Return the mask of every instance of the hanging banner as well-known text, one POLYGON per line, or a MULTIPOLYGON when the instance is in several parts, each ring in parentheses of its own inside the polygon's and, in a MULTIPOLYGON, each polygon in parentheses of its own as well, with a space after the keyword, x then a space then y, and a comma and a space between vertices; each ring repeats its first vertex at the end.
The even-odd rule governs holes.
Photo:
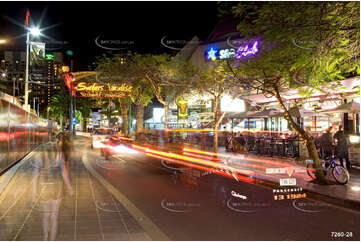
POLYGON ((30 81, 43 81, 46 79, 45 68, 44 69, 45 63, 45 43, 37 42, 30 42, 30 55, 29 60, 30 58, 29 73, 29 77, 30 81))
POLYGON ((44 65, 45 55, 45 43, 37 42, 30 42, 30 66, 42 66, 44 65))

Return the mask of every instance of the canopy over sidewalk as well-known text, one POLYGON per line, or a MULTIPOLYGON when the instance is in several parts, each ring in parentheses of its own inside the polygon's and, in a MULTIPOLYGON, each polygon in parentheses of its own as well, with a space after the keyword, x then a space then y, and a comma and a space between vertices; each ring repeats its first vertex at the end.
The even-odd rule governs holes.
POLYGON ((360 104, 353 102, 349 102, 351 103, 346 103, 342 104, 337 107, 336 108, 327 110, 321 111, 321 113, 354 113, 360 113, 360 104))

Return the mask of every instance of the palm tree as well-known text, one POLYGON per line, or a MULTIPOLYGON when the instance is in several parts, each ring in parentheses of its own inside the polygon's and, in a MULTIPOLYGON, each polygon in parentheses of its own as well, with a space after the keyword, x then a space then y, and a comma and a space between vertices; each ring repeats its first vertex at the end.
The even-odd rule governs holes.
POLYGON ((94 99, 86 98, 80 98, 75 102, 77 102, 76 105, 77 109, 76 112, 78 120, 81 120, 79 121, 83 122, 83 129, 85 132, 87 124, 87 120, 90 116, 91 112, 91 108, 94 107, 95 103, 95 101, 94 99))

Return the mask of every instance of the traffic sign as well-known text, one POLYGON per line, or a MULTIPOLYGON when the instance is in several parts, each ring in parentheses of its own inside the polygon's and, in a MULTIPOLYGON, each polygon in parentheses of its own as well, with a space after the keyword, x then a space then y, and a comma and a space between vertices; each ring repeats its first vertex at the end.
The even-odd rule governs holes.
POLYGON ((73 125, 76 125, 77 123, 77 118, 75 117, 74 116, 72 121, 73 125))

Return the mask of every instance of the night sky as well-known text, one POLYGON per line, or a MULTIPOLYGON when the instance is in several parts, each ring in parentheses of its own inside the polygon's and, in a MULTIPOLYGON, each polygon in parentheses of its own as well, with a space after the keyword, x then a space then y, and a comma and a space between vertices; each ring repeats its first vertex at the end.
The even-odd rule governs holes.
POLYGON ((188 40, 196 35, 202 40, 206 39, 219 20, 217 16, 218 2, 0 2, 0 38, 8 38, 12 39, 7 45, 0 46, 0 51, 7 50, 25 50, 25 33, 23 25, 25 21, 26 9, 30 10, 30 25, 38 25, 42 28, 55 26, 42 31, 51 38, 46 40, 54 42, 47 45, 49 52, 72 50, 74 54, 74 71, 87 70, 97 56, 107 53, 121 53, 129 50, 141 53, 164 53, 174 54, 178 50, 172 50, 163 46, 160 41, 164 37, 164 41, 173 41, 171 47, 180 48, 188 40), (110 48, 123 48, 120 50, 107 50, 98 46, 95 42, 96 38, 101 45, 110 48), (40 19, 43 14, 43 19, 40 24, 40 19))

